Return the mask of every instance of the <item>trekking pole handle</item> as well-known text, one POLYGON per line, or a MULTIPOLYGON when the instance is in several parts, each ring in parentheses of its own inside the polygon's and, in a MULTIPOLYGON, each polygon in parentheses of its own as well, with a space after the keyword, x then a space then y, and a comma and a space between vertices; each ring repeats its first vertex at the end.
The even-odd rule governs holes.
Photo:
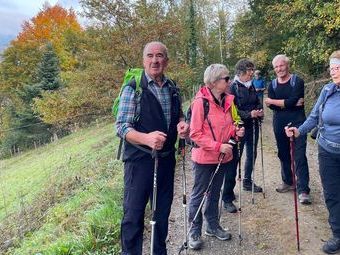
MULTIPOLYGON (((295 136, 294 131, 293 132, 292 130, 293 134, 290 138, 290 141, 294 141, 295 136)), ((289 128, 292 126, 292 122, 289 122, 286 127, 289 128)))
MULTIPOLYGON (((244 122, 241 120, 237 121, 235 121, 234 124, 237 128, 242 129, 240 128, 244 127, 244 122)), ((238 143, 242 137, 238 137, 236 134, 236 139, 238 143)))
POLYGON ((182 149, 185 149, 185 139, 183 138, 179 138, 178 144, 178 148, 180 152, 182 149))
POLYGON ((235 121, 235 125, 240 128, 242 128, 244 126, 244 122, 241 120, 237 121, 235 121))
POLYGON ((234 138, 230 138, 228 142, 229 145, 235 146, 237 144, 237 140, 236 142, 234 138))

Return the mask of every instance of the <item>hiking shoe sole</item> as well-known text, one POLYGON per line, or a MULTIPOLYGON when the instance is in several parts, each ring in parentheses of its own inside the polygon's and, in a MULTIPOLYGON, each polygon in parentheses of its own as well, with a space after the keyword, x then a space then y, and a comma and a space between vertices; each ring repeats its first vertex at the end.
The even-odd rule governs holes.
POLYGON ((274 189, 277 191, 275 192, 282 193, 286 193, 292 191, 294 191, 294 187, 292 186, 288 187, 283 189, 279 188, 274 189))
POLYGON ((226 237, 225 238, 221 238, 221 237, 216 235, 212 233, 210 233, 206 231, 205 230, 205 235, 212 237, 216 237, 218 239, 222 241, 230 240, 231 238, 231 234, 228 233, 226 237))
MULTIPOLYGON (((259 187, 255 188, 257 187, 254 188, 254 193, 262 193, 263 191, 263 189, 259 187)), ((243 190, 246 191, 252 191, 252 187, 248 188, 250 187, 243 187, 243 190)))
POLYGON ((300 204, 305 205, 309 205, 313 203, 310 201, 300 201, 299 200, 300 204))
POLYGON ((193 250, 200 250, 201 249, 203 245, 201 244, 198 246, 193 246, 189 244, 188 247, 193 250))
POLYGON ((224 203, 223 207, 224 207, 225 210, 229 213, 235 213, 237 212, 237 208, 236 207, 232 202, 227 202, 229 203, 224 203))

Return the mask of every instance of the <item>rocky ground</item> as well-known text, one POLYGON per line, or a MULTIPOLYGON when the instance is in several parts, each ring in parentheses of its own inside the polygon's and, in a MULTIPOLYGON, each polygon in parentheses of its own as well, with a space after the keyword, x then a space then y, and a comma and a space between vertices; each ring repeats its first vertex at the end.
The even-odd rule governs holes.
MULTIPOLYGON (((187 254, 194 254, 217 255, 221 254, 236 255, 244 254, 251 255, 291 255, 295 254, 310 255, 324 254, 320 249, 325 239, 329 238, 331 234, 327 220, 328 214, 324 203, 317 163, 317 148, 314 140, 308 140, 307 154, 310 170, 310 184, 313 203, 309 205, 298 205, 298 216, 300 235, 300 253, 297 249, 293 192, 281 194, 274 190, 281 182, 279 162, 277 155, 275 140, 272 129, 270 113, 268 111, 263 127, 263 150, 265 183, 263 185, 260 145, 258 149, 258 157, 255 170, 255 182, 265 188, 265 199, 261 193, 255 195, 255 203, 251 203, 251 192, 241 191, 242 206, 241 221, 241 235, 243 239, 240 246, 238 234, 239 230, 239 214, 230 214, 222 209, 221 225, 229 230, 232 234, 232 241, 220 241, 215 238, 209 237, 203 235, 204 245, 203 249, 199 251, 187 250, 187 254)), ((170 255, 178 254, 178 251, 184 240, 184 227, 182 199, 182 163, 180 159, 176 170, 175 185, 175 193, 169 225, 169 233, 167 247, 170 255)), ((186 157, 187 196, 189 201, 192 185, 192 173, 189 152, 186 157)), ((149 238, 146 234, 146 239, 144 251, 147 255, 149 238)), ((235 188, 237 200, 240 196, 238 183, 235 188)), ((146 221, 147 233, 149 227, 146 221)), ((181 254, 186 254, 184 250, 181 254)))

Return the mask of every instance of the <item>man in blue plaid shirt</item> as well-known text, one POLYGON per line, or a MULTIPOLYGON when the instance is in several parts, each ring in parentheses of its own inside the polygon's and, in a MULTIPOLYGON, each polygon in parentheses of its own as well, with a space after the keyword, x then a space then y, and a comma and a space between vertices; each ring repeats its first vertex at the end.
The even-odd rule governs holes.
POLYGON ((121 242, 123 255, 142 255, 145 207, 153 192, 153 175, 155 160, 150 152, 157 151, 158 162, 157 177, 157 195, 155 217, 154 254, 161 255, 167 254, 165 243, 168 231, 168 221, 173 197, 175 160, 175 145, 178 133, 182 138, 187 135, 189 127, 184 120, 179 92, 173 82, 164 75, 168 62, 167 48, 162 42, 151 42, 145 45, 143 53, 143 61, 144 71, 141 82, 142 91, 138 105, 135 98, 135 89, 131 86, 126 86, 122 92, 116 124, 118 135, 125 140, 125 147, 123 156, 124 166, 124 213, 121 225, 121 242), (139 115, 136 121, 135 115, 139 115))

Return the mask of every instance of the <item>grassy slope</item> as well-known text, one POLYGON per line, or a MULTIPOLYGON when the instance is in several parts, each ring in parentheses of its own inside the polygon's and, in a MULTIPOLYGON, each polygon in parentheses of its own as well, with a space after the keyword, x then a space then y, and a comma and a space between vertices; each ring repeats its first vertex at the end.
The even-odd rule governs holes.
POLYGON ((118 252, 119 221, 121 216, 122 166, 121 162, 115 160, 118 140, 115 136, 111 123, 97 127, 82 130, 56 142, 13 158, 0 162, 0 221, 3 233, 7 233, 7 238, 0 240, 3 242, 17 233, 22 236, 21 241, 17 234, 10 242, 15 245, 8 250, 6 254, 114 254, 118 252))

